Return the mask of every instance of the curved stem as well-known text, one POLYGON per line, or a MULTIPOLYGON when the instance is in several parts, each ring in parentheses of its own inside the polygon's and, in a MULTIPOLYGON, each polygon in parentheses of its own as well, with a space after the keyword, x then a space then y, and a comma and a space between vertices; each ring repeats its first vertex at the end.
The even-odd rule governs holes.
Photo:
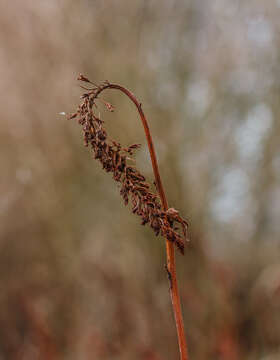
MULTIPOLYGON (((177 331, 178 340, 180 352, 180 360, 188 360, 188 354, 186 341, 183 320, 179 295, 176 272, 174 244, 166 239, 167 268, 168 273, 170 280, 170 292, 175 320, 177 331)), ((108 84, 100 88, 96 92, 96 98, 104 89, 115 89, 120 91, 127 95, 137 108, 143 125, 149 149, 155 180, 164 211, 168 210, 168 205, 164 189, 162 183, 152 138, 146 118, 142 109, 142 106, 131 92, 122 86, 108 83, 108 84)))

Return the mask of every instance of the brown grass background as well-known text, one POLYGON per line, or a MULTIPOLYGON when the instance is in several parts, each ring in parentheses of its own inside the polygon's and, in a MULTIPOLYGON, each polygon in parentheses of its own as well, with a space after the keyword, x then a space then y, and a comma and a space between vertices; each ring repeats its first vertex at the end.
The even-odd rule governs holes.
MULTIPOLYGON (((177 340, 166 280, 164 240, 155 237, 151 230, 140 226, 139 221, 121 202, 116 185, 83 146, 80 128, 58 113, 76 110, 81 92, 75 79, 81 72, 97 82, 107 79, 125 86, 134 92, 143 104, 153 134, 162 176, 170 206, 177 208, 189 219, 192 242, 184 257, 178 255, 178 272, 184 317, 191 359, 247 359, 274 360, 280 357, 280 281, 279 242, 280 188, 279 125, 280 1, 270 1, 133 1, 62 0, 37 1, 3 0, 0 5, 0 96, 1 100, 0 161, 0 359, 126 359, 161 360, 178 358, 177 340)), ((113 114, 100 110, 111 135, 125 144, 140 142, 144 145, 137 155, 137 164, 150 180, 152 176, 144 134, 134 108, 123 96, 112 92, 105 95, 117 108, 113 114)))

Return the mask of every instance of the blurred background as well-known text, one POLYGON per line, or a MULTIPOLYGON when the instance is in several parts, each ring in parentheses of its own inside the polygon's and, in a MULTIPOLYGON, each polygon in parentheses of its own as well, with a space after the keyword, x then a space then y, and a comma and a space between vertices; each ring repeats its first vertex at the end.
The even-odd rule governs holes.
MULTIPOLYGON (((1 97, 0 157, 0 359, 116 359, 163 360, 179 358, 175 326, 171 309, 166 273, 164 240, 159 238, 124 206, 117 186, 109 175, 105 173, 83 145, 80 126, 59 113, 76 111, 82 91, 76 79, 81 72, 97 83, 107 79, 131 89, 143 104, 155 142, 160 168, 170 207, 178 209, 190 222, 191 242, 184 257, 177 253, 178 273, 187 338, 191 359, 272 360, 280 358, 280 184, 279 119, 280 69, 280 1, 172 0, 100 1, 88 0, 4 1, 0 5, 0 49, 1 97)), ((101 104, 99 109, 111 136, 124 144, 143 143, 136 157, 138 166, 152 182, 153 177, 143 131, 134 107, 123 95, 108 91, 103 97, 113 103, 117 110, 113 113, 105 112, 101 104)))

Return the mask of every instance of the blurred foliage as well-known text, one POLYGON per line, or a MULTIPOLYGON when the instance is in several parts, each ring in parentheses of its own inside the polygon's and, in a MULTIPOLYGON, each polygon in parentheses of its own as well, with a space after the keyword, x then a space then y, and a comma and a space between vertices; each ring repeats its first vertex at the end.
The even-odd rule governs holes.
MULTIPOLYGON (((279 123, 280 1, 182 1, 104 1, 90 0, 4 1, 0 5, 1 73, 0 194, 0 359, 140 359, 153 360, 178 358, 176 332, 171 310, 165 269, 164 239, 155 238, 151 230, 140 226, 139 221, 122 203, 113 180, 102 171, 83 146, 80 128, 58 113, 76 110, 81 92, 75 79, 80 72, 99 82, 106 79, 128 87, 141 100, 150 124, 160 162, 160 168, 170 204, 185 214, 191 225, 191 244, 184 257, 177 255, 183 309, 191 359, 253 359, 272 360, 280 357, 280 283, 279 240, 280 190, 279 123)), ((134 108, 122 95, 111 92, 105 98, 117 106, 114 114, 100 110, 110 133, 124 143, 142 142, 143 146, 137 156, 137 163, 152 182, 152 173, 143 131, 134 108)))

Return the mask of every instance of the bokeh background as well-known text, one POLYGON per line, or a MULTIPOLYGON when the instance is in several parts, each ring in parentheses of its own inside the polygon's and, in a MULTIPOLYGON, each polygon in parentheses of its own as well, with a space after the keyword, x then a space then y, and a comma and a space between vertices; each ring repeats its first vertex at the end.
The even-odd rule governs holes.
MULTIPOLYGON (((165 360, 178 358, 178 346, 166 279, 164 239, 156 238, 150 229, 141 226, 139 220, 122 203, 117 186, 83 146, 81 127, 61 114, 75 111, 82 92, 76 79, 80 72, 97 82, 107 79, 128 87, 138 96, 148 117, 159 159, 160 169, 170 205, 180 210, 190 222, 191 242, 184 257, 177 255, 178 272, 185 324, 191 359, 272 360, 280 358, 280 224, 280 121, 280 1, 219 0, 105 1, 84 0, 12 1, 2 0, 0 6, 0 88, 1 110, 0 145, 0 359, 22 360, 45 359, 114 359, 165 360)), ((138 165, 149 179, 153 180, 143 129, 134 108, 123 95, 108 91, 104 98, 116 105, 115 113, 105 112, 101 103, 99 110, 111 135, 125 144, 139 142, 143 144, 136 157, 138 165)))

